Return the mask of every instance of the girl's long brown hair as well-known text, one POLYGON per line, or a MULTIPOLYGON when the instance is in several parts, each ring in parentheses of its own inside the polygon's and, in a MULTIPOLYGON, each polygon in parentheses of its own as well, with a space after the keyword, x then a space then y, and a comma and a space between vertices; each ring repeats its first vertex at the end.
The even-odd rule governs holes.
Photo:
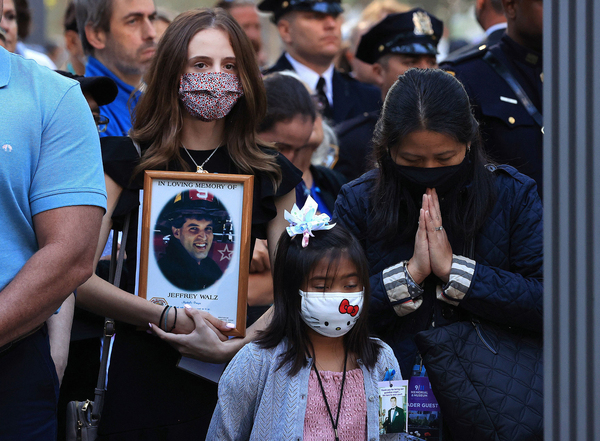
POLYGON ((181 135, 184 108, 178 97, 179 84, 187 62, 189 41, 199 32, 206 29, 220 29, 228 35, 236 58, 237 67, 244 94, 225 118, 225 142, 231 159, 242 173, 251 174, 262 171, 268 175, 275 188, 281 182, 281 173, 274 156, 262 151, 256 144, 256 127, 266 113, 266 96, 263 83, 250 41, 239 25, 223 9, 196 9, 182 13, 169 25, 158 46, 157 51, 144 78, 145 90, 135 109, 132 139, 143 146, 148 145, 142 156, 140 164, 136 167, 135 174, 151 169, 167 170, 169 162, 176 161, 182 170, 190 171, 190 167, 180 155, 181 135))

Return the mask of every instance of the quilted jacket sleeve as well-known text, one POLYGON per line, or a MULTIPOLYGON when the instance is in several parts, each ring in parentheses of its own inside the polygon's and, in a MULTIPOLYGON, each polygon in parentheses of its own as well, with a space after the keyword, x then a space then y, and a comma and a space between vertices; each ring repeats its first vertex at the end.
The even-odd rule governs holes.
POLYGON ((218 391, 218 401, 210 423, 207 439, 222 440, 248 440, 252 430, 257 404, 260 398, 260 381, 263 362, 260 349, 255 344, 248 344, 239 351, 225 370, 219 382, 218 391))
POLYGON ((511 326, 515 326, 536 331, 542 332, 543 276, 543 208, 533 180, 515 173, 515 179, 511 180, 513 184, 506 187, 515 190, 502 193, 496 207, 511 207, 494 211, 490 217, 490 225, 481 232, 476 254, 477 265, 469 291, 461 302, 461 307, 481 317, 511 326), (506 247, 509 251, 502 270, 494 264, 500 259, 493 257, 501 240, 510 240, 506 247), (495 237, 495 231, 504 231, 503 238, 495 237))
MULTIPOLYGON (((364 249, 366 249, 366 239, 365 235, 367 231, 366 221, 368 214, 367 198, 358 191, 355 181, 343 186, 341 191, 337 198, 333 215, 333 220, 351 232, 361 243, 364 249)), ((370 276, 371 298, 369 306, 369 315, 378 319, 371 326, 373 330, 380 335, 382 330, 388 329, 397 322, 398 317, 389 299, 383 280, 383 272, 378 272, 370 276)))

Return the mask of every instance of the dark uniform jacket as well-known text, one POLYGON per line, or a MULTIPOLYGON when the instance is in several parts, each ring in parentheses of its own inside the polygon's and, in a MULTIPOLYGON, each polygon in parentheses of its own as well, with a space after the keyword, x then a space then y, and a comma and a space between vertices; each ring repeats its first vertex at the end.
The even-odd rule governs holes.
POLYGON ((458 49, 448 54, 448 55, 443 61, 443 63, 451 62, 455 62, 466 55, 477 52, 484 46, 489 47, 498 43, 503 35, 505 34, 505 28, 501 28, 496 30, 486 37, 481 41, 475 44, 469 44, 458 49))
POLYGON ((511 165, 535 180, 538 186, 538 192, 542 197, 542 159, 543 137, 542 128, 529 113, 508 84, 483 58, 488 51, 492 52, 500 62, 506 65, 540 113, 542 113, 542 56, 517 44, 505 34, 497 45, 467 54, 454 61, 442 63, 441 67, 454 75, 463 83, 473 105, 476 118, 480 122, 484 146, 490 158, 498 163, 511 165))
POLYGON ((202 260, 200 264, 188 254, 181 244, 179 240, 175 238, 171 238, 167 247, 165 255, 159 259, 158 264, 164 276, 175 286, 181 289, 191 291, 198 291, 209 287, 217 281, 222 275, 222 271, 214 261, 209 257, 202 260))
POLYGON ((380 109, 369 112, 363 114, 337 125, 335 130, 338 137, 339 151, 339 158, 333 169, 344 175, 349 181, 354 180, 373 167, 372 152, 372 139, 377 120, 379 119, 380 109))
MULTIPOLYGON (((369 263, 371 294, 369 312, 371 328, 378 336, 392 347, 401 367, 402 378, 410 378, 417 351, 413 338, 415 334, 430 327, 433 321, 439 327, 472 315, 501 324, 542 332, 543 276, 543 261, 542 204, 536 191, 534 181, 509 166, 499 166, 494 173, 497 190, 497 200, 490 214, 475 239, 473 259, 477 262, 468 292, 457 307, 436 299, 435 286, 443 283, 433 275, 426 279, 422 305, 416 311, 401 317, 396 314, 385 289, 382 272, 387 268, 411 258, 414 253, 414 236, 406 240, 372 240, 369 236, 372 226, 372 207, 370 195, 378 170, 373 170, 343 187, 336 202, 333 220, 352 232, 361 243, 369 263)), ((452 237, 452 232, 447 230, 454 255, 464 255, 465 244, 461 237, 452 237)))
MULTIPOLYGON (((378 88, 358 81, 347 75, 334 70, 332 79, 333 95, 333 123, 336 125, 344 121, 367 112, 378 109, 381 104, 380 92, 378 88)), ((294 70, 283 53, 276 63, 265 72, 266 74, 288 70, 294 70)))

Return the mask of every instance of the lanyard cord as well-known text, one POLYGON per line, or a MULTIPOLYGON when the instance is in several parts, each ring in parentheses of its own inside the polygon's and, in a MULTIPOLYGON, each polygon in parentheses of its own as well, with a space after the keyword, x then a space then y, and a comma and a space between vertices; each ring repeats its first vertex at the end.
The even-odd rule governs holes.
POLYGON ((321 378, 316 365, 316 359, 314 356, 314 365, 313 365, 320 387, 333 428, 334 429, 335 441, 339 441, 338 430, 337 431, 338 426, 340 413, 343 394, 346 376, 347 358, 347 349, 345 352, 345 356, 342 381, 339 400, 335 422, 325 393, 321 378))

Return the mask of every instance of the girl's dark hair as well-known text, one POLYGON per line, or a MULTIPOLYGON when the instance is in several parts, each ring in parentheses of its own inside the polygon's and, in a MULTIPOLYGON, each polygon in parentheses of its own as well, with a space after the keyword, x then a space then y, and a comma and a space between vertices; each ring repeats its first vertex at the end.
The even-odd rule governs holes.
POLYGON ((471 147, 466 150, 472 176, 466 177, 462 184, 449 192, 440 203, 445 225, 449 225, 455 235, 463 237, 466 244, 473 239, 483 224, 495 202, 495 189, 493 175, 484 166, 490 162, 483 151, 478 124, 472 113, 468 96, 462 84, 450 74, 438 69, 410 69, 395 82, 387 96, 374 133, 374 159, 380 170, 371 194, 373 207, 378 207, 373 213, 373 227, 371 231, 374 240, 384 240, 390 246, 415 234, 417 228, 419 209, 409 191, 402 186, 397 168, 390 154, 390 149, 400 145, 405 137, 413 132, 424 130, 444 134, 459 142, 471 147))
POLYGON ((277 122, 288 121, 299 115, 307 117, 314 121, 316 117, 315 107, 311 97, 305 86, 298 80, 290 75, 279 73, 275 73, 269 75, 264 78, 264 82, 267 96, 267 112, 258 129, 258 133, 264 132, 270 130, 277 122))
POLYGON ((279 240, 274 266, 274 311, 272 321, 256 343, 266 349, 275 347, 286 337, 289 343, 287 351, 283 354, 278 370, 290 362, 290 375, 296 375, 307 362, 307 357, 310 341, 307 332, 307 326, 301 318, 301 298, 299 291, 314 268, 324 260, 328 263, 328 271, 336 272, 337 264, 342 257, 347 257, 356 267, 359 281, 364 287, 364 300, 362 310, 357 321, 351 330, 343 336, 345 348, 363 362, 368 369, 374 367, 378 358, 380 347, 377 342, 369 337, 368 322, 368 308, 370 297, 368 264, 360 243, 346 230, 338 225, 327 231, 316 231, 305 249, 301 246, 302 236, 298 235, 291 239, 285 231, 279 240))
POLYGON ((276 161, 275 156, 261 150, 256 141, 256 127, 265 114, 266 98, 262 79, 250 41, 241 27, 228 13, 221 9, 194 9, 180 14, 168 27, 157 46, 157 50, 144 77, 146 89, 136 106, 131 137, 141 145, 149 145, 133 174, 138 174, 145 170, 164 169, 174 160, 183 171, 190 171, 190 167, 182 157, 180 151, 184 109, 178 95, 180 80, 185 70, 189 43, 196 34, 207 29, 218 29, 227 34, 235 56, 238 74, 244 93, 225 117, 225 141, 230 158, 243 174, 265 173, 276 188, 281 181, 281 170, 276 161))

